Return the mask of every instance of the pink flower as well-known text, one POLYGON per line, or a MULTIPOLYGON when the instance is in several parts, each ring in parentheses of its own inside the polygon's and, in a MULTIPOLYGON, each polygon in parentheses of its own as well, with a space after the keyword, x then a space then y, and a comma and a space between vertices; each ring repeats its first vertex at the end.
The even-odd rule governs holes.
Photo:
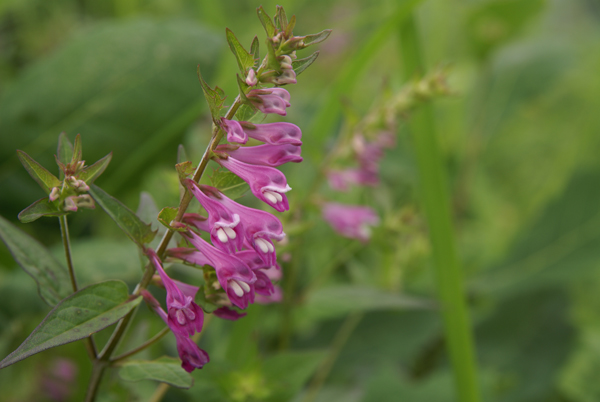
POLYGON ((222 119, 223 127, 227 134, 227 138, 228 142, 245 144, 249 137, 273 145, 281 145, 285 144, 302 145, 301 139, 302 133, 299 127, 291 123, 283 122, 260 124, 255 124, 248 122, 240 122, 233 120, 222 119))
POLYGON ((299 163, 304 159, 300 156, 302 147, 291 144, 275 145, 266 144, 257 146, 245 147, 234 146, 226 144, 222 144, 217 147, 216 151, 221 152, 233 157, 238 160, 249 164, 276 167, 288 162, 299 163))
POLYGON ((226 132, 227 136, 227 141, 229 142, 245 144, 248 140, 247 134, 244 131, 239 121, 231 120, 226 120, 225 118, 221 118, 222 128, 226 132))
POLYGON ((351 168, 343 170, 331 170, 327 172, 328 181, 331 188, 338 191, 347 191, 350 184, 352 185, 376 186, 379 182, 379 178, 377 172, 361 168, 351 168))
POLYGON ((274 290, 272 294, 267 296, 261 295, 257 295, 256 298, 256 302, 260 304, 265 304, 278 303, 282 301, 283 299, 283 294, 282 289, 278 286, 274 286, 274 290))
POLYGON ((225 252, 233 253, 237 250, 241 250, 243 243, 243 228, 240 224, 240 217, 237 213, 232 213, 218 202, 208 197, 199 189, 197 184, 191 180, 186 180, 186 184, 191 192, 208 213, 208 229, 213 245, 225 252))
POLYGON ((175 282, 165 272, 156 254, 152 249, 148 249, 147 253, 150 260, 153 264, 158 272, 167 292, 167 296, 166 300, 168 315, 168 325, 174 332, 186 336, 190 336, 202 330, 204 314, 201 308, 193 301, 198 288, 196 287, 186 287, 183 289, 179 288, 175 282))
POLYGON ((215 158, 219 164, 238 176, 248 183, 253 194, 279 212, 287 211, 290 207, 285 193, 291 190, 283 173, 276 169, 266 166, 250 165, 239 161, 231 157, 225 159, 215 158))
POLYGON ((322 212, 323 218, 340 234, 346 237, 358 239, 365 242, 370 238, 371 231, 369 226, 379 224, 379 218, 373 209, 363 206, 354 206, 335 203, 328 203, 324 205, 322 212))
POLYGON ((211 263, 216 272, 219 283, 226 293, 232 303, 241 309, 245 309, 249 304, 254 302, 254 284, 256 277, 252 270, 240 259, 232 255, 223 252, 212 246, 191 230, 183 234, 196 249, 202 253, 211 263))
POLYGON ((248 100, 258 109, 265 114, 274 113, 284 116, 286 115, 286 108, 290 106, 290 95, 288 91, 282 88, 271 88, 267 89, 252 89, 247 95, 248 100))
POLYGON ((224 306, 219 308, 214 311, 213 312, 214 315, 220 318, 228 320, 234 321, 247 315, 247 313, 242 313, 228 307, 224 306))

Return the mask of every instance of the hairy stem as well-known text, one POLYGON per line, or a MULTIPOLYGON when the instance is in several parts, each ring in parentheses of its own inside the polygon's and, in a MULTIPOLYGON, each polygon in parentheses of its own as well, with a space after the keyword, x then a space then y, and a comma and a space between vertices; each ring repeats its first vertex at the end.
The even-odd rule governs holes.
MULTIPOLYGON (((72 260, 70 240, 67 220, 67 216, 64 215, 59 217, 62 239, 65 252, 65 256, 72 286, 74 292, 78 292, 78 287, 74 269, 72 260)), ((86 338, 85 343, 87 351, 91 359, 95 359, 97 356, 97 352, 95 344, 91 335, 90 337, 86 338)))

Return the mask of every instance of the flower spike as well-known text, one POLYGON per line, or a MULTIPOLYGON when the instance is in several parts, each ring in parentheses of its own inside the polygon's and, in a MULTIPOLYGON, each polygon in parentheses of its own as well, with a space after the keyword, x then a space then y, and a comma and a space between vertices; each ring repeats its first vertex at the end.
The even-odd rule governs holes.
POLYGON ((234 146, 227 144, 217 146, 216 151, 223 152, 235 158, 240 161, 251 164, 276 167, 289 162, 298 163, 304 159, 300 156, 301 151, 301 147, 292 144, 276 145, 271 145, 267 144, 263 145, 248 147, 240 147, 234 148, 234 146))

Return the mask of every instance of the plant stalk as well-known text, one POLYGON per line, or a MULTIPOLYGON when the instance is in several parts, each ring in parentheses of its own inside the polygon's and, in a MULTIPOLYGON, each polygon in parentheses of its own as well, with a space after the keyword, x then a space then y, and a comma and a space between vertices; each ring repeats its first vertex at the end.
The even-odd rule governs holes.
POLYGON ((166 334, 170 332, 170 328, 167 326, 154 336, 139 346, 110 360, 112 364, 117 363, 144 350, 158 341, 163 338, 166 334))
MULTIPOLYGON (((450 207, 450 198, 447 186, 446 174, 436 135, 433 110, 430 104, 425 103, 413 113, 409 126, 415 148, 420 179, 421 194, 428 223, 432 248, 436 281, 443 319, 446 344, 453 369, 457 391, 457 400, 464 402, 477 402, 481 400, 478 386, 474 344, 464 289, 463 276, 456 249, 450 207)), ((401 54, 404 65, 404 79, 408 80, 418 73, 422 73, 424 69, 421 55, 417 26, 413 15, 401 24, 400 33, 401 54)))

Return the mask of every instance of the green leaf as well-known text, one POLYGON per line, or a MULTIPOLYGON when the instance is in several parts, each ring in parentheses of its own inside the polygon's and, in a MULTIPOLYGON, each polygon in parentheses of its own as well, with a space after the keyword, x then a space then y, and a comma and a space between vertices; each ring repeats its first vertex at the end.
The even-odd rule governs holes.
POLYGON ((142 361, 138 360, 125 362, 119 371, 119 375, 123 380, 128 381, 154 380, 166 383, 177 388, 190 388, 193 384, 193 377, 181 367, 181 359, 164 356, 151 361, 142 361))
POLYGON ((268 358, 263 362, 263 374, 271 388, 272 393, 267 400, 271 402, 284 401, 291 400, 293 396, 297 393, 313 374, 327 355, 327 351, 316 351, 304 351, 284 352, 268 358))
POLYGON ((288 21, 284 8, 281 6, 277 5, 276 8, 276 12, 275 21, 277 29, 281 31, 287 30, 286 29, 288 25, 288 21))
POLYGON ((249 189, 248 184, 242 179, 236 175, 226 170, 215 169, 210 178, 212 186, 217 188, 229 198, 234 199, 242 197, 249 189))
POLYGON ((254 58, 252 54, 245 50, 233 32, 228 28, 226 28, 226 33, 227 41, 232 52, 236 58, 239 67, 241 72, 245 77, 246 71, 254 66, 254 58))
POLYGON ((292 63, 292 66, 296 74, 297 75, 298 75, 308 68, 317 58, 319 54, 318 50, 311 55, 305 58, 301 59, 294 60, 292 63))
POLYGON ((78 176, 79 179, 84 181, 87 185, 91 185, 104 171, 110 162, 112 158, 112 152, 107 155, 96 162, 92 165, 84 169, 78 176))
POLYGON ((59 136, 57 151, 57 156, 59 161, 64 164, 69 164, 73 156, 73 145, 68 138, 65 132, 62 132, 59 136))
POLYGON ((38 219, 43 216, 55 216, 55 217, 64 215, 68 213, 57 208, 57 207, 54 203, 49 201, 48 196, 38 200, 20 212, 18 216, 19 220, 23 223, 29 223, 34 221, 38 219))
POLYGON ((123 317, 142 301, 140 295, 130 300, 127 286, 124 282, 114 280, 100 283, 82 289, 60 302, 20 346, 0 363, 0 368, 6 367, 30 356, 48 349, 85 338, 113 324, 123 317))
POLYGON ((164 207, 158 215, 158 221, 169 229, 177 231, 185 231, 188 229, 171 226, 171 222, 176 218, 178 212, 178 208, 172 207, 164 207))
POLYGON ((259 60, 260 59, 259 46, 259 41, 257 36, 255 36, 251 44, 250 53, 252 53, 255 62, 259 60))
POLYGON ((73 154, 71 160, 71 164, 74 165, 78 162, 82 160, 82 146, 81 135, 77 134, 75 138, 74 144, 73 147, 73 154))
POLYGON ((235 118, 239 121, 247 121, 254 122, 253 119, 257 116, 259 111, 255 107, 250 104, 242 104, 235 114, 235 118))
POLYGON ((215 124, 219 124, 220 118, 220 112, 223 107, 225 96, 223 90, 216 86, 213 90, 204 80, 200 72, 200 65, 197 69, 197 74, 200 82, 207 102, 211 113, 212 119, 215 124))
POLYGON ((298 313, 319 319, 330 318, 346 315, 353 312, 357 312, 390 309, 398 310, 415 309, 432 309, 436 305, 430 300, 383 291, 378 289, 361 286, 349 285, 337 285, 334 286, 322 288, 308 294, 307 299, 305 304, 298 313))
POLYGON ((186 162, 190 160, 184 147, 183 144, 179 144, 177 154, 177 164, 182 164, 180 163, 186 162))
POLYGON ((315 34, 306 35, 303 40, 304 46, 305 47, 319 43, 324 41, 328 38, 332 31, 331 29, 327 29, 315 34))
POLYGON ((220 307, 216 305, 207 299, 203 289, 201 287, 201 290, 196 293, 195 302, 202 308, 204 312, 209 313, 211 313, 220 307))
POLYGON ((36 240, 16 227, 5 219, 0 216, 0 237, 7 247, 15 260, 37 283, 40 296, 47 304, 53 306, 72 293, 69 276, 65 267, 58 263, 45 247, 36 240))
POLYGON ((23 151, 17 150, 18 157, 25 168, 30 175, 42 188, 47 194, 50 194, 52 187, 60 187, 62 183, 60 180, 23 151))
POLYGON ((178 174, 179 180, 182 184, 182 185, 186 185, 182 182, 186 179, 195 172, 195 167, 190 161, 187 161, 176 164, 176 170, 178 174))
POLYGON ((151 230, 151 225, 145 224, 137 215, 118 200, 111 196, 96 185, 91 185, 89 193, 100 206, 134 242, 143 248, 143 245, 152 241, 157 232, 151 230))
POLYGON ((275 34, 277 30, 271 18, 265 11, 261 5, 257 10, 258 17, 266 32, 268 37, 272 38, 275 34))

